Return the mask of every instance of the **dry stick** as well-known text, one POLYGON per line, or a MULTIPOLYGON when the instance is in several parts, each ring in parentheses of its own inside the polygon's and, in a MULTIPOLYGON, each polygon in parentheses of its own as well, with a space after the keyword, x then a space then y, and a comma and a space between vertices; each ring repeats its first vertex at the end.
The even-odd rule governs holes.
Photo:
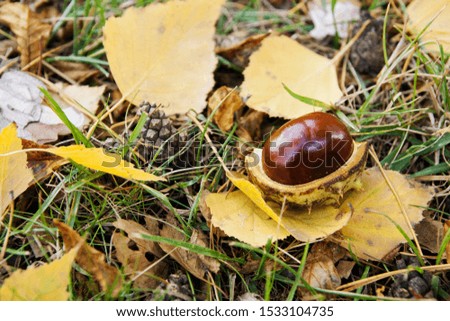
MULTIPOLYGON (((406 268, 404 269, 388 272, 363 279, 359 280, 337 287, 336 290, 341 291, 352 291, 358 288, 380 280, 386 278, 400 274, 407 273, 411 271, 411 269, 406 268)), ((419 269, 426 271, 433 271, 433 272, 450 270, 450 264, 443 264, 441 265, 437 265, 422 267, 419 269)))
POLYGON ((69 42, 64 44, 58 47, 52 49, 43 54, 38 57, 34 59, 21 69, 23 70, 21 71, 25 71, 27 70, 34 65, 39 62, 43 59, 58 51, 59 51, 71 46, 73 44, 73 40, 69 42))
POLYGON ((401 210, 405 220, 412 235, 420 256, 423 258, 423 253, 421 249, 420 245, 415 232, 411 223, 409 219, 405 208, 403 203, 400 198, 395 188, 392 184, 390 180, 387 176, 379 160, 373 147, 374 146, 371 146, 369 151, 373 159, 379 168, 381 173, 394 196, 401 210))
POLYGON ((12 66, 16 63, 17 63, 19 59, 17 58, 15 58, 13 59, 6 64, 0 68, 0 74, 1 74, 12 66))
POLYGON ((42 63, 45 67, 49 69, 56 74, 65 80, 69 83, 73 85, 77 85, 77 82, 73 79, 68 76, 58 69, 49 63, 43 60, 42 63))
MULTIPOLYGON (((2 262, 4 258, 7 248, 8 242, 12 227, 13 216, 14 212, 14 202, 12 199, 10 203, 9 220, 4 241, 0 254, 0 262, 2 262)), ((11 194, 11 198, 13 198, 12 196, 11 194)))

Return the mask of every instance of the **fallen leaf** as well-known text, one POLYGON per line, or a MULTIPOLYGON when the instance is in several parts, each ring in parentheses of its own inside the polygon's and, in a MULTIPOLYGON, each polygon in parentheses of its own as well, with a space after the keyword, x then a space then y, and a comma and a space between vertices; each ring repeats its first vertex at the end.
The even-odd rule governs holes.
POLYGON ((246 138, 244 141, 255 141, 262 140, 262 125, 266 115, 265 113, 250 109, 246 113, 239 118, 239 125, 238 129, 236 133, 241 139, 246 138), (239 131, 241 129, 245 131, 244 137, 241 137, 239 131))
MULTIPOLYGON (((99 86, 90 86, 70 85, 66 85, 61 83, 57 83, 52 89, 52 91, 56 91, 57 94, 62 96, 64 98, 59 100, 61 102, 60 104, 63 108, 68 108, 72 106, 76 109, 85 114, 88 112, 92 115, 95 115, 99 106, 99 102, 100 102, 106 87, 105 85, 99 86), (63 100, 66 97, 70 100, 64 104, 63 100)), ((89 124, 89 119, 85 117, 83 125, 89 124)))
MULTIPOLYGON (((257 207, 263 211, 272 219, 281 226, 285 228, 293 237, 301 241, 309 242, 313 242, 326 237, 341 229, 349 220, 352 214, 352 209, 345 204, 339 208, 335 208, 331 206, 318 206, 310 210, 306 208, 294 209, 286 209, 281 215, 281 206, 272 202, 266 202, 261 191, 244 176, 236 173, 229 173, 228 177, 236 187, 238 187, 257 207)), ((223 210, 228 210, 227 206, 223 206, 223 210)))
POLYGON ((67 225, 57 220, 52 221, 58 229, 62 236, 66 250, 68 251, 80 244, 82 244, 76 256, 75 260, 83 269, 92 274, 100 285, 103 291, 110 293, 113 297, 117 297, 122 288, 122 281, 120 273, 118 269, 106 263, 104 254, 90 246, 86 242, 79 234, 67 225))
POLYGON ((134 168, 134 165, 121 159, 119 155, 107 152, 101 148, 87 148, 82 145, 72 145, 70 146, 66 146, 46 149, 45 151, 59 156, 65 158, 67 158, 79 164, 94 170, 97 170, 127 179, 131 179, 147 181, 164 181, 165 179, 143 171, 139 169, 134 168))
POLYGON ((244 72, 245 79, 241 88, 241 96, 245 99, 249 97, 246 104, 253 109, 267 113, 272 117, 281 117, 289 119, 293 119, 317 110, 318 108, 302 102, 292 97, 284 88, 283 83, 291 90, 299 95, 318 100, 327 104, 333 104, 343 96, 338 84, 337 76, 334 64, 328 59, 317 54, 303 46, 294 40, 284 36, 270 36, 262 41, 260 49, 251 55, 249 65, 244 72))
POLYGON ((38 267, 31 266, 26 270, 17 270, 8 278, 4 282, 0 289, 0 301, 64 301, 69 299, 69 293, 67 289, 70 282, 70 273, 72 268, 72 264, 80 247, 76 246, 59 259, 47 264, 42 265, 38 267))
MULTIPOLYGON (((141 289, 155 289, 161 281, 166 275, 168 270, 167 264, 163 261, 159 261, 160 257, 156 257, 152 260, 147 259, 146 248, 137 243, 138 250, 131 249, 129 245, 134 240, 119 233, 115 233, 112 239, 112 242, 116 250, 116 257, 122 265, 126 274, 133 280, 133 287, 141 289)), ((141 239, 140 239, 140 241, 146 241, 141 239)))
POLYGON ((253 35, 243 40, 238 43, 228 47, 224 48, 220 48, 216 49, 216 53, 229 61, 235 65, 244 68, 248 66, 249 58, 254 51, 258 49, 263 39, 264 39, 270 35, 270 33, 263 34, 253 35))
POLYGON ((175 0, 165 3, 154 3, 143 8, 128 8, 121 18, 111 17, 106 23, 103 31, 104 37, 104 45, 111 71, 120 90, 125 97, 134 104, 138 105, 143 101, 164 105, 166 114, 186 113, 190 108, 200 113, 206 105, 206 96, 214 84, 213 73, 217 62, 214 52, 214 42, 215 24, 225 0, 190 0, 184 1, 175 0))
POLYGON ((433 52, 439 53, 439 45, 441 45, 446 53, 450 53, 450 24, 448 18, 450 14, 450 0, 437 0, 433 1, 419 0, 413 0, 408 6, 406 12, 409 19, 408 24, 408 28, 416 37, 423 32, 421 36, 421 41, 425 48, 433 52))
MULTIPOLYGON (((50 35, 51 28, 51 24, 43 23, 36 14, 31 10, 28 5, 20 3, 8 3, 10 2, 0 4, 0 24, 6 25, 15 34, 18 45, 18 49, 21 54, 21 67, 24 67, 35 59, 40 57, 45 47, 50 35)), ((37 69, 38 64, 35 65, 37 69)))
POLYGON ((82 63, 65 61, 55 61, 51 63, 55 68, 62 72, 65 75, 74 81, 78 83, 82 83, 99 73, 99 70, 91 68, 91 65, 82 63))
MULTIPOLYGON (((47 177, 54 172, 54 170, 63 165, 69 162, 68 160, 52 154, 44 153, 37 151, 32 150, 26 152, 27 160, 27 166, 31 169, 33 173, 34 179, 37 182, 47 177)), ((41 145, 29 140, 21 139, 23 148, 24 150, 33 149, 46 149, 54 147, 49 145, 41 145)))
POLYGON ((274 241, 283 239, 290 235, 285 228, 281 227, 277 222, 273 220, 244 194, 240 191, 228 193, 210 193, 206 199, 206 203, 210 210, 212 215, 211 220, 212 225, 221 229, 228 235, 236 238, 253 246, 258 247, 264 246, 268 240, 274 241))
POLYGON ((314 29, 310 31, 310 35, 317 40, 321 40, 328 36, 333 36, 337 35, 342 38, 346 38, 348 36, 349 24, 360 19, 360 4, 358 1, 350 0, 340 0, 336 1, 333 11, 330 1, 323 2, 322 0, 315 0, 308 3, 309 13, 314 25, 314 29))
POLYGON ((354 267, 356 263, 355 261, 350 261, 343 260, 339 261, 337 266, 336 267, 338 274, 341 279, 345 279, 349 278, 354 267))
POLYGON ((215 122, 221 130, 226 132, 230 130, 234 123, 234 116, 235 112, 241 109, 244 105, 242 100, 237 91, 231 88, 223 86, 216 90, 208 100, 208 105, 210 110, 214 112, 213 118, 215 122))
MULTIPOLYGON (((220 263, 212 257, 207 257, 186 249, 172 246, 172 245, 165 243, 160 243, 161 248, 167 253, 176 261, 188 271, 198 278, 204 280, 205 273, 209 271, 216 273, 219 271, 220 263)), ((166 218, 166 222, 160 231, 160 236, 176 240, 185 241, 186 238, 183 232, 181 232, 176 221, 175 217, 168 215, 166 218)), ((199 232, 194 232, 194 230, 190 239, 190 243, 202 246, 203 247, 209 247, 205 241, 206 238, 202 236, 199 232)))
MULTIPOLYGON (((357 192, 351 191, 344 203, 350 203, 354 212, 353 216, 340 232, 344 238, 339 241, 341 245, 362 259, 371 259, 380 260, 392 250, 401 243, 407 242, 394 223, 398 224, 405 233, 412 239, 412 232, 409 228, 396 199, 381 173, 377 168, 371 168, 362 173, 362 183, 364 191, 357 192)), ((393 171, 385 171, 393 186, 396 190, 405 209, 409 220, 413 226, 423 219, 422 212, 434 195, 432 190, 411 180, 409 180, 400 173, 393 171)))
POLYGON ((0 135, 0 217, 12 201, 26 190, 30 184, 34 179, 32 171, 27 166, 27 155, 24 153, 16 153, 5 157, 4 154, 22 150, 22 142, 17 136, 17 130, 15 124, 11 124, 1 130, 0 135))
MULTIPOLYGON (((42 94, 39 88, 47 88, 41 80, 29 74, 19 71, 9 71, 4 73, 0 79, 0 128, 11 122, 17 123, 20 138, 31 140, 41 144, 47 143, 58 139, 58 135, 66 135, 71 132, 52 109, 44 104, 42 94)), ((75 86, 51 85, 52 89, 52 96, 58 102, 68 118, 77 128, 81 129, 91 121, 92 116, 98 108, 98 103, 106 86, 93 87, 83 86, 75 86), (86 117, 90 114, 91 118, 86 117)))
MULTIPOLYGON (((345 256, 345 251, 341 249, 340 250, 338 245, 328 242, 320 242, 313 245, 309 254, 308 254, 306 263, 302 275, 303 279, 311 286, 315 288, 328 289, 336 289, 341 283, 341 278, 335 265, 339 260, 345 256)), ((299 288, 301 294, 303 299, 308 299, 311 295, 307 289, 299 288)))
POLYGON ((421 246, 421 247, 425 248, 433 253, 438 253, 441 244, 443 239, 444 233, 444 225, 439 221, 434 220, 428 217, 417 224, 414 228, 417 235, 417 238, 421 246))
POLYGON ((158 243, 145 239, 139 237, 135 237, 132 235, 139 234, 147 234, 158 235, 160 230, 150 230, 146 228, 138 223, 129 220, 120 219, 113 223, 115 227, 127 233, 129 239, 136 243, 137 246, 144 252, 150 252, 158 258, 162 257, 165 253, 161 248, 158 243))

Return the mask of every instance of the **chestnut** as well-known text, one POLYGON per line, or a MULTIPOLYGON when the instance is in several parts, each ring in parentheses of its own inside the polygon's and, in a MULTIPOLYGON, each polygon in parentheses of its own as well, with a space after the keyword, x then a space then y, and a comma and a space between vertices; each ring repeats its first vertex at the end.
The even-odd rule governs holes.
POLYGON ((277 182, 289 185, 304 184, 325 176, 335 171, 349 159, 353 151, 353 140, 345 125, 334 115, 322 112, 314 112, 288 122, 273 133, 264 145, 262 155, 262 163, 264 172, 272 179, 277 182))
POLYGON ((250 181, 257 186, 268 201, 299 207, 310 207, 315 204, 339 206, 346 193, 351 190, 357 190, 362 188, 360 177, 365 168, 368 152, 368 143, 354 141, 344 124, 331 114, 320 112, 314 112, 288 122, 273 133, 261 149, 255 148, 252 153, 245 158, 245 163, 250 181))

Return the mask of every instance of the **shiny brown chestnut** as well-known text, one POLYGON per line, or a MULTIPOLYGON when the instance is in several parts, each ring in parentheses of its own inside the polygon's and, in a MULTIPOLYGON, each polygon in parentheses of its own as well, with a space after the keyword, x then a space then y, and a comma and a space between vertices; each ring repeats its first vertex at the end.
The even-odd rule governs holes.
POLYGON ((287 185, 293 185, 304 184, 331 174, 344 164, 352 155, 354 147, 353 140, 345 125, 336 117, 330 114, 322 112, 314 112, 288 122, 274 132, 264 145, 262 152, 262 163, 263 169, 267 176, 276 182, 287 185))

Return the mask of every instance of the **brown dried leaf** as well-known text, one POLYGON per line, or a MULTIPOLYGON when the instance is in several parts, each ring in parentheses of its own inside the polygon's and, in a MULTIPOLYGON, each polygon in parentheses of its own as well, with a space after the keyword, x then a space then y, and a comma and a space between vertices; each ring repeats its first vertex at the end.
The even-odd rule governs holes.
MULTIPOLYGON (((399 225, 408 236, 412 238, 412 232, 408 227, 406 220, 397 201, 378 168, 371 168, 364 171, 361 179, 364 191, 357 192, 351 191, 345 200, 345 204, 351 204, 355 213, 345 227, 340 231, 344 239, 339 241, 344 248, 350 248, 353 253, 363 259, 371 259, 380 260, 397 246, 407 241, 402 235, 393 222, 399 225)), ((422 213, 434 194, 432 190, 413 181, 394 171, 384 171, 396 190, 407 213, 408 219, 413 226, 423 219, 422 213)))
MULTIPOLYGON (((167 276, 168 266, 164 261, 157 261, 160 259, 157 257, 151 261, 148 260, 146 256, 147 249, 140 244, 136 243, 138 250, 130 249, 129 243, 134 241, 127 237, 119 233, 115 233, 113 237, 112 242, 116 250, 116 254, 117 258, 122 265, 126 274, 133 280, 133 286, 142 289, 153 289, 158 286, 162 279, 167 276)), ((138 239, 140 241, 144 241, 146 240, 138 239)))
MULTIPOLYGON (((215 273, 219 272, 220 263, 213 258, 204 256, 182 248, 177 248, 171 245, 164 243, 159 244, 163 250, 188 271, 198 278, 204 281, 204 276, 207 270, 215 273)), ((185 236, 178 227, 176 220, 173 216, 167 216, 166 219, 167 224, 164 225, 160 232, 160 236, 177 240, 183 241, 185 240, 185 236)), ((194 231, 189 242, 205 247, 209 247, 205 241, 206 237, 202 236, 200 232, 194 230, 194 231)))
MULTIPOLYGON (((69 162, 68 160, 52 154, 34 151, 30 151, 26 153, 27 155, 27 164, 28 168, 32 169, 34 178, 36 182, 41 180, 47 177, 52 174, 54 170, 63 165, 69 162)), ((23 149, 44 149, 54 147, 49 145, 41 145, 29 140, 22 139, 22 143, 23 149)))
POLYGON ((267 33, 265 34, 253 35, 234 45, 226 48, 220 48, 216 49, 216 53, 229 61, 235 65, 244 68, 248 65, 249 59, 252 53, 260 47, 261 43, 266 37, 271 34, 267 33))
POLYGON ((158 258, 162 257, 165 253, 162 250, 160 246, 156 243, 152 241, 133 236, 135 234, 150 234, 157 235, 159 234, 144 227, 138 223, 130 220, 119 219, 119 220, 113 223, 115 227, 122 230, 127 233, 130 239, 135 242, 140 249, 144 252, 150 252, 158 258))
POLYGON ((4 3, 0 5, 0 24, 3 24, 10 28, 17 38, 18 48, 21 54, 21 67, 23 67, 41 55, 49 38, 51 29, 51 25, 42 22, 38 15, 30 10, 29 6, 21 3, 4 3))
POLYGON ((232 128, 234 121, 234 116, 235 112, 241 109, 244 105, 242 100, 237 91, 231 88, 223 86, 216 90, 208 100, 208 106, 211 111, 215 112, 213 117, 214 121, 218 126, 221 130, 227 132, 232 128))
POLYGON ((321 109, 299 101, 291 96, 284 88, 283 84, 297 94, 329 104, 334 104, 342 95, 338 82, 334 64, 330 60, 311 51, 294 40, 284 36, 270 36, 263 40, 260 49, 251 56, 249 65, 244 72, 245 79, 242 85, 241 97, 248 98, 246 102, 249 107, 266 113, 273 117, 281 117, 289 119, 293 119, 314 111, 321 109))
POLYGON ((341 260, 343 261, 339 261, 337 266, 336 267, 336 268, 341 279, 348 279, 351 274, 352 270, 356 263, 355 261, 349 261, 341 260))
POLYGON ((118 295, 122 287, 122 282, 121 275, 118 269, 105 262, 105 255, 87 244, 85 240, 75 231, 67 225, 55 219, 53 222, 61 234, 67 251, 82 243, 80 250, 78 252, 75 260, 82 268, 92 274, 100 285, 103 291, 110 293, 114 298, 118 295))
MULTIPOLYGON (((307 283, 313 287, 325 289, 336 289, 341 283, 341 278, 335 266, 336 262, 345 255, 345 252, 336 245, 328 242, 321 242, 313 245, 311 251, 308 255, 302 276, 307 283)), ((307 290, 301 288, 300 291, 304 300, 308 298, 310 294, 307 290)))
POLYGON ((88 65, 83 63, 63 61, 56 61, 51 63, 52 65, 71 79, 79 83, 83 83, 83 82, 99 73, 99 69, 93 69, 88 65))
POLYGON ((185 1, 176 0, 165 3, 154 3, 143 8, 128 8, 121 18, 110 18, 106 23, 104 29, 104 44, 110 68, 118 87, 126 99, 137 105, 144 101, 165 105, 164 111, 168 115, 188 112, 191 108, 198 112, 202 111, 206 105, 206 96, 214 84, 213 73, 217 62, 214 52, 214 43, 213 38, 215 31, 214 27, 222 6, 225 0, 189 0, 185 1))
POLYGON ((441 244, 443 239, 444 231, 444 225, 440 222, 432 219, 427 217, 416 225, 414 229, 417 235, 417 239, 419 240, 420 245, 433 253, 438 253, 441 244))
POLYGON ((262 125, 266 115, 265 113, 254 110, 249 110, 239 118, 239 126, 237 132, 238 137, 243 138, 239 134, 239 130, 243 130, 251 138, 245 137, 244 141, 256 141, 262 139, 262 125))

